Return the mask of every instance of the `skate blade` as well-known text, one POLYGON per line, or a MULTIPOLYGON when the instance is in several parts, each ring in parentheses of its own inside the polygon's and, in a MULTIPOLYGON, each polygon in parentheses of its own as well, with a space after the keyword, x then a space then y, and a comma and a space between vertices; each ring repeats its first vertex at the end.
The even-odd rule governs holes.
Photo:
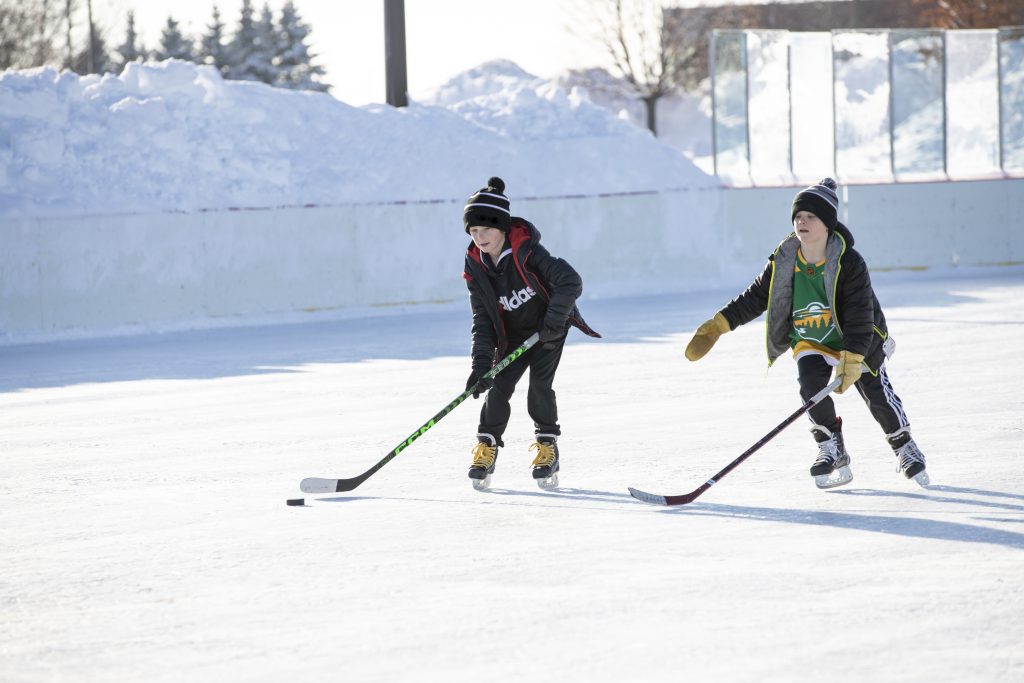
POLYGON ((923 488, 927 488, 930 484, 930 478, 926 470, 915 475, 912 479, 914 481, 923 488))
POLYGON ((557 488, 559 482, 558 477, 558 473, 555 473, 547 477, 536 480, 539 487, 544 490, 551 490, 557 488))
POLYGON ((824 475, 817 475, 813 478, 818 489, 827 489, 834 488, 849 483, 853 478, 852 472, 848 465, 832 471, 832 473, 824 475))
POLYGON ((491 480, 491 475, 489 474, 483 479, 471 479, 472 483, 474 489, 479 491, 482 490, 486 490, 489 488, 491 480))

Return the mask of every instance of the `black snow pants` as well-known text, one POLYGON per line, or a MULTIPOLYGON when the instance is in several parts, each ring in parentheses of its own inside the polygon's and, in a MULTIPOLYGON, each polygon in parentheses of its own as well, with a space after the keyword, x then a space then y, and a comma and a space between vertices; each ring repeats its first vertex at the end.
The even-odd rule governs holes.
POLYGON ((529 368, 529 384, 527 396, 528 413, 535 424, 535 434, 546 434, 561 435, 558 423, 556 397, 552 385, 565 342, 565 337, 552 344, 555 348, 548 348, 542 343, 532 347, 518 359, 508 366, 494 378, 494 385, 488 392, 481 412, 478 432, 492 435, 499 446, 503 445, 502 437, 511 415, 510 400, 520 379, 529 368))

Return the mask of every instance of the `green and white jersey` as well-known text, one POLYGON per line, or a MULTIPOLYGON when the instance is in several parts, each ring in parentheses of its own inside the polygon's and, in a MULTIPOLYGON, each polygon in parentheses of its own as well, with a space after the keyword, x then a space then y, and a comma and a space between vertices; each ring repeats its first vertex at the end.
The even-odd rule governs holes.
POLYGON ((793 274, 792 299, 792 326, 789 333, 790 344, 796 359, 811 352, 820 354, 828 358, 837 359, 843 347, 841 335, 834 322, 833 312, 829 306, 825 289, 824 272, 825 260, 815 264, 808 263, 798 250, 793 274))

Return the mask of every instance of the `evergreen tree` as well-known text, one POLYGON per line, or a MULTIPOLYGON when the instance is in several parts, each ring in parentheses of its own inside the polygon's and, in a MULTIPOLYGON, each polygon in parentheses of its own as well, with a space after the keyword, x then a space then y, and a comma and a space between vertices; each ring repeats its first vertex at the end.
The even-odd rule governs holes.
POLYGON ((243 0, 238 27, 231 41, 227 44, 225 52, 227 59, 227 78, 239 80, 257 80, 251 73, 249 63, 251 57, 256 49, 257 37, 256 23, 253 17, 253 10, 251 0, 243 0))
POLYGON ((146 53, 145 49, 138 44, 138 37, 135 28, 135 20, 133 11, 129 11, 127 17, 127 28, 124 42, 116 48, 116 56, 115 60, 122 71, 128 63, 135 61, 141 61, 145 59, 146 53))
POLYGON ((176 20, 169 16, 161 35, 160 45, 153 55, 158 59, 162 60, 174 58, 189 61, 195 61, 194 47, 191 40, 183 35, 176 20))
POLYGON ((60 63, 61 52, 60 39, 61 30, 64 23, 62 9, 45 0, 0 0, 0 71, 7 68, 26 68, 48 64, 60 63))
POLYGON ((280 71, 276 65, 279 48, 278 32, 275 25, 272 12, 268 4, 264 3, 258 20, 255 25, 255 47, 248 60, 248 71, 254 79, 268 84, 275 84, 280 71))
POLYGON ((312 64, 312 59, 307 42, 311 30, 302 20, 293 2, 289 0, 282 7, 278 38, 278 63, 279 71, 275 84, 280 87, 292 89, 327 91, 328 85, 317 80, 326 74, 321 66, 312 64))
POLYGON ((92 34, 92 69, 90 69, 90 51, 88 45, 73 56, 71 63, 71 70, 82 75, 93 73, 101 74, 115 71, 116 67, 112 60, 107 47, 106 39, 100 27, 94 24, 92 34))
POLYGON ((206 33, 200 39, 200 57, 204 63, 215 67, 223 76, 227 76, 229 68, 228 53, 224 38, 224 24, 221 20, 219 10, 216 3, 213 7, 212 23, 207 25, 206 33))

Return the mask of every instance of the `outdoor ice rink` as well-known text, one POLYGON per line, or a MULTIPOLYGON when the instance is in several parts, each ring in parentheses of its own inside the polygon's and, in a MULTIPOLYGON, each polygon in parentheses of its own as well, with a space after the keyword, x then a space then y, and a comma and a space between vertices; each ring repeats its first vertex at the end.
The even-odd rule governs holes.
POLYGON ((1024 680, 1024 266, 872 274, 898 349, 888 368, 929 464, 930 491, 901 478, 880 430, 854 391, 837 398, 855 476, 851 485, 828 492, 816 490, 807 471, 816 451, 806 419, 794 424, 690 506, 657 509, 628 497, 627 485, 667 494, 688 493, 799 407, 795 365, 786 357, 767 370, 762 320, 729 334, 698 364, 682 358, 690 332, 737 291, 579 302, 602 341, 571 333, 556 385, 563 431, 561 489, 542 493, 529 477, 531 426, 521 383, 491 492, 474 492, 466 478, 480 401, 468 401, 350 495, 306 496, 307 507, 287 507, 305 476, 351 477, 366 470, 461 391, 469 371, 469 311, 465 303, 378 310, 366 316, 293 324, 15 346, 0 348, 0 679, 6 683, 42 681, 634 681, 653 678, 700 681, 901 681, 1014 682, 1024 680))

